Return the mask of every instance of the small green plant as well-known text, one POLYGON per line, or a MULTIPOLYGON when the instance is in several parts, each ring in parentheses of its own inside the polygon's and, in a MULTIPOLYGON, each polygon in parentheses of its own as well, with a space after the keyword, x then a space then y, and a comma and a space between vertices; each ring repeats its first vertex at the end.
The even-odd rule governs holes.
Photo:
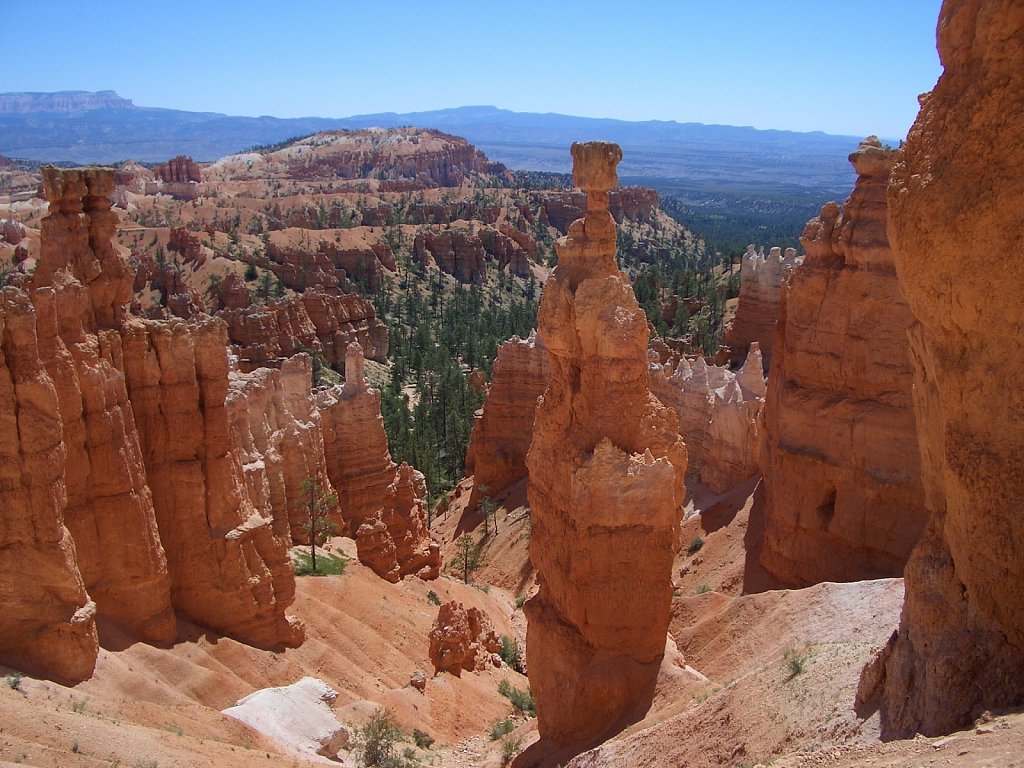
POLYGON ((516 608, 521 610, 523 607, 527 599, 525 595, 518 595, 516 599, 515 604, 516 608))
POLYGON ((523 669, 521 651, 517 640, 506 635, 501 635, 501 646, 499 654, 505 664, 519 673, 523 673, 523 669))
POLYGON ((422 749, 429 749, 435 741, 435 739, 425 732, 419 729, 414 729, 412 736, 416 746, 422 749))
POLYGON ((396 752, 395 743, 401 740, 403 734, 395 721, 392 712, 381 706, 371 715, 369 719, 357 732, 359 754, 362 764, 367 767, 374 766, 381 768, 400 765, 402 761, 396 752))
POLYGON ((20 685, 23 679, 22 673, 14 672, 6 675, 4 679, 7 686, 13 690, 20 690, 20 685))
POLYGON ((704 594, 710 592, 711 590, 710 586, 706 584, 700 584, 696 589, 696 594, 704 594))
POLYGON ((508 718, 498 721, 490 728, 490 739, 493 741, 497 741, 514 730, 514 723, 508 718))
POLYGON ((441 601, 438 595, 434 590, 430 590, 427 594, 427 601, 434 605, 441 605, 441 601))
POLYGON ((296 560, 295 571, 295 576, 318 576, 341 575, 345 572, 348 560, 340 555, 320 554, 316 562, 315 572, 310 554, 302 551, 296 551, 295 556, 296 560))
POLYGON ((698 535, 692 539, 687 548, 687 552, 689 555, 693 555, 701 549, 705 541, 698 535))
POLYGON ((470 574, 482 564, 482 553, 479 546, 467 532, 457 539, 455 548, 456 554, 452 562, 453 566, 461 570, 464 583, 468 583, 470 574))
POLYGON ((74 739, 71 746, 71 751, 77 755, 80 751, 80 747, 78 739, 74 739))
POLYGON ((786 682, 789 682, 799 675, 804 671, 805 663, 804 659, 798 652, 793 649, 788 649, 784 654, 788 675, 786 682))
POLYGON ((505 739, 502 744, 501 757, 503 766, 509 765, 522 749, 522 742, 520 738, 510 738, 505 739))
POLYGON ((498 690, 499 693, 509 699, 513 706, 521 712, 530 717, 536 716, 536 707, 534 699, 529 689, 523 690, 513 687, 506 678, 499 683, 498 690))
POLYGON ((87 699, 76 700, 78 699, 72 701, 72 710, 76 713, 80 714, 85 713, 86 709, 87 699))

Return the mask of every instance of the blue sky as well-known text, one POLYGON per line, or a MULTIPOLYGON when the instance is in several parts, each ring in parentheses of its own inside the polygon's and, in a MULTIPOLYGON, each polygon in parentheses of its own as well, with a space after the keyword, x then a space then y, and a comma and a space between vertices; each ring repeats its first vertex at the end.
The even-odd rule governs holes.
POLYGON ((0 0, 0 17, 8 32, 0 75, 1 91, 113 90, 141 105, 245 115, 338 117, 384 111, 406 112, 487 103, 508 109, 636 120, 661 119, 898 138, 904 136, 917 112, 917 95, 931 88, 941 70, 933 41, 940 0, 861 0, 855 4, 802 0, 634 0, 577 2, 518 0, 514 2, 293 0, 234 2, 223 0, 88 0, 0 0))

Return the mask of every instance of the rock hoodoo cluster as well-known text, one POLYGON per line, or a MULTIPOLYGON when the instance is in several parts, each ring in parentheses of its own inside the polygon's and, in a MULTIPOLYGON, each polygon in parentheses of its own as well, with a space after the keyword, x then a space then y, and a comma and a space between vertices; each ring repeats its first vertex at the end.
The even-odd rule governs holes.
POLYGON ((548 360, 543 344, 534 332, 525 340, 514 337, 499 346, 492 372, 492 379, 485 404, 475 419, 465 461, 465 473, 474 477, 474 486, 470 504, 476 504, 483 495, 496 496, 512 485, 527 477, 526 459, 532 437, 537 402, 548 383, 548 360))
POLYGON ((672 408, 677 414, 680 433, 685 443, 691 469, 697 468, 702 481, 716 492, 722 492, 761 471, 761 456, 764 428, 761 414, 764 408, 766 389, 759 343, 755 341, 750 344, 748 355, 740 371, 734 373, 724 366, 708 365, 702 356, 692 359, 668 357, 664 363, 651 361, 649 379, 651 391, 663 404, 672 408))
POLYGON ((146 320, 126 314, 135 275, 112 239, 117 218, 110 208, 115 179, 112 170, 45 170, 44 180, 51 211, 43 221, 39 264, 27 289, 5 287, 0 302, 0 475, 9 509, 0 532, 0 593, 6 596, 0 627, 0 656, 23 669, 72 682, 90 676, 97 655, 97 618, 113 622, 144 641, 169 644, 177 635, 177 616, 262 648, 297 644, 303 628, 284 613, 296 590, 287 547, 305 539, 300 501, 303 482, 311 477, 328 495, 337 482, 362 558, 386 578, 436 575, 441 558, 425 527, 423 475, 390 461, 378 401, 363 379, 361 349, 348 341, 363 337, 377 356, 387 354, 382 324, 346 297, 312 292, 267 314, 279 322, 266 335, 294 340, 291 347, 266 354, 280 369, 233 370, 228 353, 228 322, 201 314, 194 319, 146 320), (311 359, 304 354, 282 359, 306 344, 332 361, 347 347, 349 376, 345 389, 322 395, 331 402, 315 407, 310 395, 311 359))
POLYGON ((458 677, 462 671, 481 671, 490 666, 500 666, 501 641, 486 614, 474 607, 467 609, 460 602, 453 600, 441 605, 436 619, 429 633, 429 654, 435 673, 448 672, 458 677))
POLYGON ((905 570, 906 597, 899 630, 873 674, 881 679, 883 731, 892 736, 945 733, 967 724, 983 710, 1024 703, 1024 515, 1024 367, 1021 348, 1024 306, 1018 298, 1024 290, 1024 195, 1024 125, 1018 117, 1024 77, 1024 6, 1011 0, 945 0, 938 21, 938 48, 945 69, 934 90, 921 98, 922 108, 889 181, 889 230, 901 286, 916 320, 909 333, 924 489, 930 520, 905 570), (1008 104, 1018 105, 1012 118, 1007 114, 1008 104))
POLYGON ((539 591, 525 605, 528 624, 527 658, 541 737, 557 744, 581 748, 642 715, 651 702, 657 672, 664 653, 672 596, 671 569, 678 542, 687 452, 678 434, 675 413, 655 400, 647 385, 648 325, 625 275, 617 269, 615 223, 608 209, 608 190, 616 185, 621 149, 612 143, 573 144, 574 183, 588 194, 588 210, 558 243, 559 262, 546 284, 539 314, 539 328, 549 355, 550 379, 537 410, 533 439, 527 459, 533 531, 530 542, 530 557, 538 573, 539 591))
POLYGON ((785 583, 804 586, 823 581, 850 581, 899 575, 926 521, 918 458, 918 444, 911 398, 913 375, 906 349, 906 333, 914 318, 902 296, 886 234, 886 185, 896 153, 871 136, 849 157, 859 177, 842 210, 834 203, 825 204, 819 217, 810 221, 801 239, 807 255, 786 286, 769 381, 766 409, 765 536, 761 564, 785 583))
POLYGON ((772 247, 766 257, 763 247, 757 252, 754 245, 749 245, 741 261, 740 278, 740 293, 736 313, 731 325, 726 331, 724 342, 729 348, 731 359, 736 365, 745 360, 751 343, 757 341, 760 347, 766 372, 772 356, 776 324, 779 318, 782 304, 782 284, 787 274, 802 261, 795 249, 787 248, 784 253, 777 247, 772 247))
POLYGON ((317 393, 317 405, 323 426, 324 448, 330 481, 336 491, 344 524, 356 542, 360 560, 388 581, 397 581, 404 575, 415 574, 425 579, 437 578, 440 565, 440 549, 427 532, 424 502, 426 487, 423 475, 405 463, 399 466, 392 461, 380 409, 380 392, 368 386, 363 373, 364 360, 362 350, 356 342, 347 348, 345 384, 317 393))

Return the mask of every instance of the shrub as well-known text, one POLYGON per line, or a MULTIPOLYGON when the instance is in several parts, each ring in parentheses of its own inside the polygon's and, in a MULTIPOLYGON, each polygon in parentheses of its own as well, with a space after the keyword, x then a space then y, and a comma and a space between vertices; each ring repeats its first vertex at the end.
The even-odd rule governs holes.
POLYGON ((523 673, 521 651, 517 640, 506 635, 501 635, 501 648, 499 654, 505 664, 519 673, 523 673))
POLYGON ((515 604, 516 608, 521 610, 525 603, 526 599, 526 595, 519 595, 516 599, 515 604))
POLYGON ((401 739, 402 733, 389 710, 381 706, 372 714, 370 718, 358 731, 358 748, 363 766, 376 766, 380 767, 400 765, 401 761, 395 750, 395 742, 401 739))
POLYGON ((523 690, 513 687, 506 678, 499 683, 498 690, 499 693, 509 699, 513 706, 521 712, 531 717, 536 716, 536 708, 534 699, 529 689, 523 690))
POLYGON ((693 555, 703 547, 704 541, 698 534, 691 541, 687 548, 687 552, 689 555, 693 555))
POLYGON ((317 576, 340 575, 344 574, 348 561, 345 557, 338 555, 320 554, 317 560, 315 573, 313 570, 311 557, 307 552, 297 551, 296 555, 295 576, 317 576))
POLYGON ((8 687, 14 690, 20 690, 20 684, 23 678, 22 673, 15 672, 5 676, 4 680, 8 687))
POLYGON ((521 750, 522 745, 521 738, 506 738, 502 744, 502 766, 508 766, 521 750))
POLYGON ((435 739, 425 732, 415 728, 412 735, 416 746, 422 749, 429 749, 435 741, 435 739))
POLYGON ((785 651, 784 657, 789 674, 786 680, 788 682, 793 679, 804 671, 804 660, 799 653, 792 649, 785 651))
POLYGON ((430 590, 427 594, 427 599, 429 603, 440 606, 441 602, 440 598, 434 590, 430 590))
POLYGON ((514 730, 514 723, 508 718, 498 721, 491 727, 490 734, 490 738, 492 741, 496 741, 514 730))

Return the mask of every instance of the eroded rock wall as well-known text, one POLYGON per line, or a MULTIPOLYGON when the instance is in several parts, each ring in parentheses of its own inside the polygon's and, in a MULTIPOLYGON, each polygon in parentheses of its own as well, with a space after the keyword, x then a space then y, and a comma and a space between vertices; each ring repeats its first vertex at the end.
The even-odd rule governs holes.
POLYGON ((363 373, 364 359, 360 345, 351 343, 346 353, 346 382, 317 394, 329 480, 337 492, 341 517, 350 535, 356 540, 359 559, 384 578, 394 582, 406 575, 415 574, 425 579, 437 578, 440 564, 440 548, 431 538, 427 529, 425 503, 426 487, 423 475, 406 464, 399 466, 392 461, 380 409, 380 392, 369 387, 363 373))
POLYGON ((532 437, 537 401, 548 383, 548 363, 543 344, 534 332, 525 340, 514 337, 499 346, 492 372, 492 381, 483 407, 475 419, 465 461, 465 474, 475 476, 471 504, 476 504, 482 496, 496 496, 513 484, 527 477, 526 458, 532 437))
POLYGON ((899 631, 882 663, 882 725, 887 735, 938 734, 964 727, 983 710, 1024 704, 1024 515, 1024 353, 1021 342, 1024 331, 1024 210, 1024 123, 1018 119, 1024 104, 1024 5, 1010 0, 945 0, 938 21, 938 48, 945 69, 933 91, 922 98, 922 107, 890 179, 888 229, 901 286, 915 318, 910 334, 924 488, 931 519, 905 570, 906 596, 899 631))
POLYGON ((737 365, 746 358, 751 343, 757 341, 760 347, 766 372, 772 356, 776 325, 779 319, 783 300, 782 285, 786 275, 803 260, 791 247, 782 252, 779 247, 772 247, 766 257, 763 249, 756 251, 754 245, 749 245, 741 261, 740 278, 740 293, 735 316, 725 333, 724 344, 729 348, 731 361, 737 365))
POLYGON ((918 442, 911 397, 913 375, 905 337, 913 319, 900 290, 886 232, 886 185, 896 153, 870 136, 850 157, 859 179, 842 209, 830 202, 808 225, 801 240, 807 253, 803 265, 794 270, 787 289, 769 381, 766 420, 766 524, 762 564, 785 583, 804 586, 822 581, 850 581, 899 575, 927 520, 918 455, 918 442))
POLYGON ((538 407, 532 444, 527 459, 533 530, 529 556, 538 573, 539 591, 526 603, 528 664, 541 737, 563 746, 579 746, 605 737, 641 716, 650 704, 659 665, 664 653, 672 594, 671 565, 677 548, 686 457, 673 412, 654 399, 647 385, 647 323, 625 276, 615 263, 615 223, 608 209, 608 190, 616 184, 615 167, 622 154, 616 144, 574 144, 574 182, 588 194, 588 211, 558 244, 559 263, 546 283, 539 313, 539 331, 549 352, 550 382, 538 407))

